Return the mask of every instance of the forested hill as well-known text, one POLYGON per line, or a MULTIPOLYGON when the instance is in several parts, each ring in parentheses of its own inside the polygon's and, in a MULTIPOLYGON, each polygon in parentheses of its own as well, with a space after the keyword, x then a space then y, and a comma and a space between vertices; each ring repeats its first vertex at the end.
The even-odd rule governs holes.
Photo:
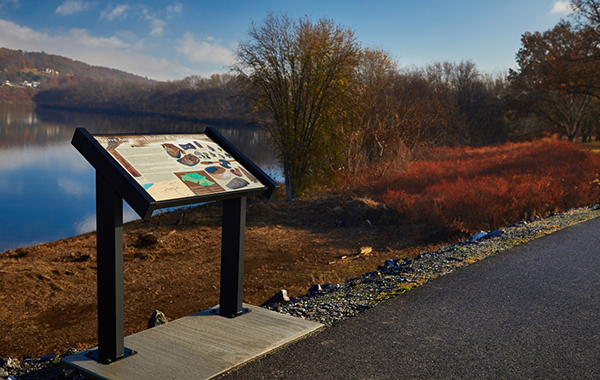
POLYGON ((85 63, 60 56, 41 52, 26 52, 19 50, 13 50, 4 48, 0 48, 0 79, 3 84, 6 80, 16 84, 23 81, 34 82, 38 82, 43 86, 45 83, 54 85, 61 84, 74 78, 88 78, 98 80, 131 80, 145 82, 152 82, 146 78, 115 69, 108 68, 89 65, 85 63))

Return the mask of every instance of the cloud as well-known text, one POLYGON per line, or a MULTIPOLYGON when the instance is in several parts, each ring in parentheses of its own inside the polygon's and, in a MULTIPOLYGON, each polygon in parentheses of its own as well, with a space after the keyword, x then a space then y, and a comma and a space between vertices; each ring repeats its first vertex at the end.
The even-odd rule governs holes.
POLYGON ((65 16, 70 15, 91 9, 94 4, 92 2, 88 2, 80 0, 66 0, 56 9, 56 13, 65 16))
POLYGON ((164 27, 166 26, 166 22, 162 20, 158 19, 154 19, 153 21, 152 19, 151 26, 152 30, 150 34, 151 35, 162 35, 164 32, 164 27))
POLYGON ((98 37, 91 35, 87 29, 73 29, 64 33, 53 35, 47 32, 39 32, 27 27, 22 27, 10 21, 0 19, 0 39, 3 47, 28 51, 44 51, 48 53, 61 55, 93 65, 113 68, 158 80, 168 80, 179 79, 196 73, 189 68, 177 65, 164 58, 158 58, 135 51, 136 47, 116 36, 108 37, 98 37))
POLYGON ((0 10, 2 10, 7 4, 12 3, 15 9, 20 7, 20 0, 0 0, 0 10))
MULTIPOLYGON (((177 50, 187 56, 189 60, 193 62, 210 63, 216 63, 231 64, 233 61, 233 52, 217 43, 212 44, 206 41, 197 42, 194 38, 193 34, 188 32, 184 34, 183 39, 179 40, 179 46, 176 47, 177 50)), ((211 40, 210 37, 206 40, 211 40)))
POLYGON ((551 14, 565 14, 569 13, 573 10, 572 7, 571 3, 568 1, 557 1, 554 5, 550 13, 551 14))
POLYGON ((93 190, 86 185, 80 181, 75 180, 71 178, 61 178, 56 181, 61 192, 67 195, 73 196, 79 198, 85 195, 93 194, 93 190))
POLYGON ((101 12, 100 19, 105 19, 109 21, 119 18, 125 18, 127 15, 127 11, 131 8, 125 4, 118 4, 113 7, 109 6, 101 12))
MULTIPOLYGON (((82 218, 75 223, 74 224, 74 228, 78 234, 81 234, 97 230, 96 229, 96 214, 87 214, 82 218)), ((131 209, 129 205, 125 203, 123 211, 123 222, 125 223, 134 220, 140 219, 140 217, 131 209)))
POLYGON ((182 10, 183 7, 181 3, 176 3, 172 5, 169 5, 166 9, 167 14, 169 17, 173 15, 171 14, 181 14, 182 10))

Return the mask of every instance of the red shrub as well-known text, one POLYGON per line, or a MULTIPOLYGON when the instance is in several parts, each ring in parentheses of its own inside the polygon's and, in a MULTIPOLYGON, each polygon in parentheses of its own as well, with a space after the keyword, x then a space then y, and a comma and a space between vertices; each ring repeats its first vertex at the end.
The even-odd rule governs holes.
POLYGON ((353 182, 352 189, 356 192, 386 203, 406 215, 409 221, 425 221, 434 227, 452 229, 462 228, 464 232, 498 228, 516 221, 566 210, 570 208, 592 204, 600 200, 600 182, 595 180, 600 179, 600 157, 582 150, 572 143, 548 140, 528 143, 512 143, 499 146, 476 148, 465 147, 455 148, 438 148, 430 150, 425 160, 411 163, 403 170, 378 178, 368 173, 377 173, 377 169, 369 171, 357 178, 345 179, 347 183, 353 182))

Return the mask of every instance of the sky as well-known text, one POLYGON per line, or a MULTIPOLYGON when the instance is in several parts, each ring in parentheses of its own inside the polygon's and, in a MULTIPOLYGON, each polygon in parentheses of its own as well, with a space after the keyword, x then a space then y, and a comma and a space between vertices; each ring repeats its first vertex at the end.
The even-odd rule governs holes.
POLYGON ((279 0, 161 1, 45 0, 0 0, 0 47, 55 54, 94 65, 118 69, 155 80, 178 80, 191 75, 209 76, 213 74, 226 72, 233 61, 233 52, 241 41, 248 41, 248 30, 252 23, 260 25, 269 12, 284 13, 294 18, 308 16, 315 21, 324 17, 353 30, 358 41, 365 47, 386 50, 401 68, 422 67, 435 62, 457 62, 470 60, 475 63, 480 72, 499 73, 516 67, 515 56, 521 45, 520 38, 524 32, 547 31, 569 14, 568 2, 552 0, 513 0, 493 1, 471 0, 368 0, 279 0))

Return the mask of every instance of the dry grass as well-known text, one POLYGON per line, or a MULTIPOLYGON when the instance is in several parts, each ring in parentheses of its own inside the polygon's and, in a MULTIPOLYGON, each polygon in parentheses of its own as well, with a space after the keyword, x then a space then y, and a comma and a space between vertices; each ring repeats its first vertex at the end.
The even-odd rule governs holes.
POLYGON ((374 178, 366 172, 358 182, 354 178, 351 188, 355 193, 369 196, 395 209, 406 217, 407 223, 422 222, 439 229, 446 229, 450 234, 470 233, 477 230, 498 228, 517 221, 562 211, 575 207, 592 204, 600 200, 600 157, 571 143, 551 140, 523 143, 511 143, 503 145, 479 148, 439 148, 429 151, 427 159, 410 164, 405 168, 383 178, 374 178))

